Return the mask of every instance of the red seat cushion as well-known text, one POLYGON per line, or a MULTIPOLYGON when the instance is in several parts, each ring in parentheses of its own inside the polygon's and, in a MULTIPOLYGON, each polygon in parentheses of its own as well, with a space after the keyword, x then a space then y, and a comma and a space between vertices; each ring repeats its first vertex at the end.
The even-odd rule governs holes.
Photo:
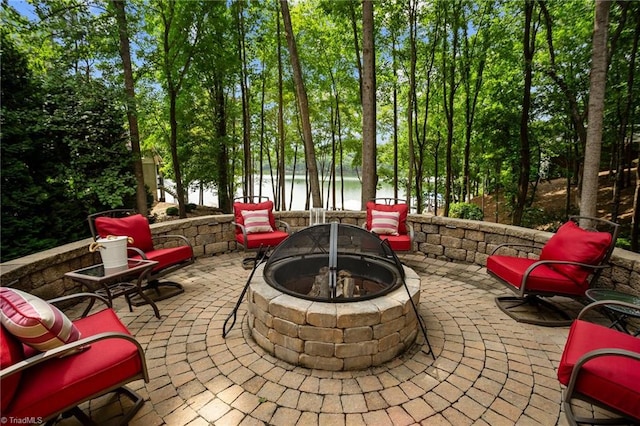
MULTIPOLYGON (((0 324, 0 369, 6 368, 24 359, 23 345, 0 324)), ((20 381, 22 373, 19 372, 0 380, 0 410, 4 413, 11 402, 20 381)))
MULTIPOLYGON (((159 271, 165 268, 191 259, 193 254, 190 246, 184 245, 182 246, 152 250, 145 253, 147 259, 160 262, 154 267, 153 272, 159 271)), ((136 255, 130 257, 133 259, 140 259, 143 257, 136 255)))
MULTIPOLYGON (((106 389, 117 386, 142 372, 142 364, 134 343, 119 339, 107 339, 90 344, 88 348, 82 351, 65 357, 52 359, 24 371, 20 385, 8 410, 3 410, 3 416, 11 416, 17 418, 47 417, 67 407, 73 406, 91 396, 99 394, 106 389)), ((118 332, 130 334, 112 309, 106 309, 74 322, 84 338, 104 332, 118 332)))
MULTIPOLYGON (((640 420, 640 362, 627 357, 613 356, 601 356, 593 359, 584 364, 581 369, 575 387, 576 391, 603 403, 639 420, 640 420)), ((567 385, 575 365, 579 358, 590 351, 607 348, 625 349, 640 354, 640 339, 606 327, 580 320, 575 320, 571 327, 557 373, 560 383, 567 385)))
MULTIPOLYGON (((531 272, 528 278, 526 285, 527 292, 549 293, 555 295, 582 296, 589 286, 585 282, 578 284, 561 273, 553 269, 546 265, 540 265, 531 272)), ((492 255, 487 260, 487 270, 502 280, 516 288, 520 289, 524 273, 528 268, 538 260, 508 256, 492 255)))
MULTIPOLYGON (((277 231, 262 233, 247 234, 247 249, 254 249, 262 247, 275 247, 287 238, 289 234, 283 231, 275 230, 277 231)), ((240 234, 236 234, 236 241, 240 244, 244 244, 243 235, 241 232, 240 234)))
POLYGON ((398 232, 400 235, 404 235, 408 233, 406 224, 408 213, 408 204, 395 204, 391 205, 383 204, 377 204, 373 201, 368 201, 366 204, 366 229, 371 231, 373 218, 372 212, 373 210, 385 212, 399 212, 398 225, 398 232))
POLYGON ((398 236, 390 235, 378 235, 380 238, 388 241, 391 248, 395 251, 409 251, 412 249, 410 236, 407 234, 402 235, 396 235, 398 236))
MULTIPOLYGON (((603 260, 612 241, 612 235, 607 232, 596 232, 586 231, 573 222, 569 221, 560 227, 556 233, 549 240, 542 249, 540 256, 540 260, 562 260, 597 265, 603 260)), ((592 271, 579 266, 571 265, 554 264, 550 267, 561 273, 578 283, 584 283, 592 271)))
POLYGON ((128 244, 129 247, 134 247, 138 248, 144 252, 150 251, 154 249, 152 236, 148 221, 145 217, 139 214, 121 218, 99 217, 95 219, 95 223, 96 231, 101 238, 105 238, 109 235, 120 236, 127 236, 132 238, 133 242, 128 244))

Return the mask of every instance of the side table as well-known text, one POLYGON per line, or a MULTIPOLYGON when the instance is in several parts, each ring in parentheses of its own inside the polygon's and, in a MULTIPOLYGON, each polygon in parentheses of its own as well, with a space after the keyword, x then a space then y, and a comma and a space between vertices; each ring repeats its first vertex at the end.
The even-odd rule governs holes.
POLYGON ((629 334, 636 336, 640 335, 640 327, 637 328, 635 333, 631 333, 628 327, 628 318, 640 318, 640 297, 625 293, 608 289, 594 288, 586 291, 585 295, 589 300, 594 302, 608 300, 620 301, 629 303, 638 307, 637 309, 629 308, 625 306, 611 305, 604 305, 606 313, 613 321, 610 327, 614 327, 629 334))
MULTIPOLYGON (((84 284, 91 291, 102 296, 107 298, 111 304, 114 298, 121 296, 125 296, 131 312, 132 310, 131 296, 136 295, 140 297, 144 300, 144 304, 149 304, 153 309, 156 317, 160 320, 160 314, 156 305, 143 291, 142 284, 147 276, 158 263, 157 261, 128 259, 128 265, 116 268, 105 268, 103 264, 99 264, 73 271, 65 273, 66 276, 77 282, 84 284)), ((92 302, 85 311, 85 316, 92 307, 92 302)))

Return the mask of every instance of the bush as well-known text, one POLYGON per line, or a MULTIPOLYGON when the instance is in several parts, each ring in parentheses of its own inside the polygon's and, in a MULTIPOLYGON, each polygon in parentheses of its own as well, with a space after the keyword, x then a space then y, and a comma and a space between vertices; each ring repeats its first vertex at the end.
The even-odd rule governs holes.
POLYGON ((197 206, 195 203, 188 203, 187 205, 186 203, 185 209, 187 213, 194 212, 192 211, 196 210, 197 206))
POLYGON ((169 216, 179 216, 179 211, 178 207, 168 207, 166 210, 166 215, 169 216))
POLYGON ((475 204, 467 203, 453 203, 450 207, 449 215, 453 218, 458 218, 472 220, 483 220, 484 216, 481 208, 475 204))

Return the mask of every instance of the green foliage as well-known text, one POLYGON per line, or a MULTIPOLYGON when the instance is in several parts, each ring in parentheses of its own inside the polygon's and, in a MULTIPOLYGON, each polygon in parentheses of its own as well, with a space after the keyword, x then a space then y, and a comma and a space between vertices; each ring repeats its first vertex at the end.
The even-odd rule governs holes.
POLYGON ((179 211, 178 207, 168 207, 166 210, 167 217, 168 216, 179 216, 179 211))
POLYGON ((195 203, 188 203, 185 205, 185 209, 187 213, 188 213, 192 212, 196 210, 197 206, 195 203))
POLYGON ((453 203, 450 207, 450 217, 454 218, 458 218, 472 220, 483 220, 484 216, 481 208, 475 204, 467 203, 453 203))

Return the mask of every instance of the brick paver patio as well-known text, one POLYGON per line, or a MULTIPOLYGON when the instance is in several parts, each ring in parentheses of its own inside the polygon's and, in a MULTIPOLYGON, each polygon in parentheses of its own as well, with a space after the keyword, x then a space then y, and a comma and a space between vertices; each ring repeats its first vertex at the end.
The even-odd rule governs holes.
MULTIPOLYGON (((403 261, 421 276, 420 312, 426 323, 430 341, 435 353, 435 361, 426 352, 423 337, 419 334, 416 343, 400 357, 383 365, 360 371, 332 372, 295 367, 266 353, 251 339, 246 322, 246 301, 240 306, 236 325, 225 339, 221 338, 223 323, 233 308, 250 273, 241 266, 242 253, 200 259, 192 266, 174 274, 171 278, 184 284, 185 294, 157 303, 163 318, 157 320, 149 307, 140 306, 130 313, 123 299, 117 299, 115 306, 120 316, 145 349, 151 379, 149 383, 135 382, 131 386, 147 400, 131 424, 147 426, 162 425, 405 425, 563 425, 568 423, 561 409, 561 388, 556 377, 556 371, 569 328, 550 328, 517 323, 495 307, 494 296, 508 293, 478 266, 445 262, 414 255, 402 256, 403 261)), ((121 402, 112 396, 106 396, 81 406, 103 425, 113 422, 121 411, 121 402)), ((579 310, 581 306, 574 301, 566 301, 567 308, 579 310)), ((74 419, 65 419, 58 424, 75 425, 74 419)), ((583 410, 590 410, 591 406, 584 403, 583 410)))

